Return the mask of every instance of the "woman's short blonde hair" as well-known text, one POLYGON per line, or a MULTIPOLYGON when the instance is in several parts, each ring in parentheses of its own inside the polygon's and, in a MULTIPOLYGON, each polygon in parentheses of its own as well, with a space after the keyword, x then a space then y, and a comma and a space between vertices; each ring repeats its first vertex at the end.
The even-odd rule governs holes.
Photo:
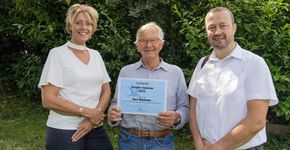
POLYGON ((71 31, 69 30, 69 26, 73 24, 75 21, 77 15, 81 12, 82 12, 89 18, 89 22, 92 24, 93 28, 92 33, 96 33, 95 32, 97 28, 97 23, 99 18, 99 14, 98 14, 97 10, 92 7, 87 5, 75 4, 71 6, 70 7, 66 14, 66 29, 69 34, 71 34, 71 31))

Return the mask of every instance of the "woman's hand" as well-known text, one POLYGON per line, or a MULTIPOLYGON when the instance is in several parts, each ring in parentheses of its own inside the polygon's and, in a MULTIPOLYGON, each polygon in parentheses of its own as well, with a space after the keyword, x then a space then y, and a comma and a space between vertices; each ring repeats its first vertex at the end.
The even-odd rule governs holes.
POLYGON ((76 132, 72 135, 71 140, 72 138, 72 142, 76 142, 83 137, 95 127, 95 125, 87 118, 85 118, 79 125, 76 132))
POLYGON ((102 111, 101 109, 97 108, 91 109, 93 108, 84 108, 83 111, 83 116, 84 116, 90 120, 88 121, 90 121, 96 126, 97 126, 101 123, 103 122, 105 115, 102 111))

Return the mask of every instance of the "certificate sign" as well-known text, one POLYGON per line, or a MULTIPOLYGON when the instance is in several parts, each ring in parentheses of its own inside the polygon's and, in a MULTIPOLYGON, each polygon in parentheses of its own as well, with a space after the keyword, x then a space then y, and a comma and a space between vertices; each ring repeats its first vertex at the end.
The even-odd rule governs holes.
POLYGON ((152 115, 157 116, 159 112, 163 112, 166 111, 167 89, 167 81, 165 80, 150 79, 128 78, 119 78, 118 85, 117 106, 121 108, 123 114, 135 114, 152 115))

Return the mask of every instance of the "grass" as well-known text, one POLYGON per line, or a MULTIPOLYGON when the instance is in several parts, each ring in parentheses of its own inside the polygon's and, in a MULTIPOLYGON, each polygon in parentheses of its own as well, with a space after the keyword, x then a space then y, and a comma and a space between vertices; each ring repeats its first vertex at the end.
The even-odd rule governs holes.
MULTIPOLYGON (((7 97, 3 98, 0 98, 0 150, 43 150, 45 141, 45 125, 47 117, 48 111, 43 109, 39 102, 32 102, 26 99, 20 99, 17 97, 7 97)), ((283 135, 281 136, 269 136, 268 141, 265 147, 265 150, 290 150, 290 135, 283 135)), ((176 150, 190 150, 194 149, 193 145, 188 137, 189 129, 187 124, 186 127, 180 130, 175 133, 175 144, 176 150)), ((117 146, 119 127, 111 128, 105 123, 105 127, 109 135, 115 150, 117 146)))
POLYGON ((43 111, 41 108, 34 104, 31 105, 27 102, 18 100, 14 97, 9 97, 11 98, 1 99, 0 102, 0 150, 29 150, 27 149, 36 150, 43 149, 44 138, 45 134, 45 123, 47 112, 43 111))

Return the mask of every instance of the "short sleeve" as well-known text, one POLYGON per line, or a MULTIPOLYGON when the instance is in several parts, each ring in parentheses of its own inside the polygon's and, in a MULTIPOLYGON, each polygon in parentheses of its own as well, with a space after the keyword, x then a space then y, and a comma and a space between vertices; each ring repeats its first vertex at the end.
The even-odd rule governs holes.
POLYGON ((99 52, 96 51, 94 52, 97 52, 97 55, 100 60, 102 70, 104 74, 104 77, 103 84, 106 83, 111 82, 111 80, 106 68, 105 64, 102 58, 102 57, 99 52))
POLYGON ((202 58, 201 58, 196 66, 190 81, 187 92, 190 96, 195 97, 196 97, 197 92, 196 91, 196 82, 198 74, 199 70, 200 72, 202 61, 206 58, 204 57, 202 58))
POLYGON ((49 53, 43 69, 42 72, 38 86, 40 89, 43 85, 47 85, 50 83, 58 87, 62 88, 63 86, 63 60, 61 55, 62 54, 58 52, 58 49, 52 49, 49 53))
POLYGON ((271 74, 269 69, 266 63, 263 58, 259 57, 258 58, 249 60, 249 62, 247 72, 246 82, 245 87, 246 85, 246 96, 247 100, 256 99, 269 99, 270 101, 270 106, 275 105, 278 103, 278 98, 277 98, 271 74))

